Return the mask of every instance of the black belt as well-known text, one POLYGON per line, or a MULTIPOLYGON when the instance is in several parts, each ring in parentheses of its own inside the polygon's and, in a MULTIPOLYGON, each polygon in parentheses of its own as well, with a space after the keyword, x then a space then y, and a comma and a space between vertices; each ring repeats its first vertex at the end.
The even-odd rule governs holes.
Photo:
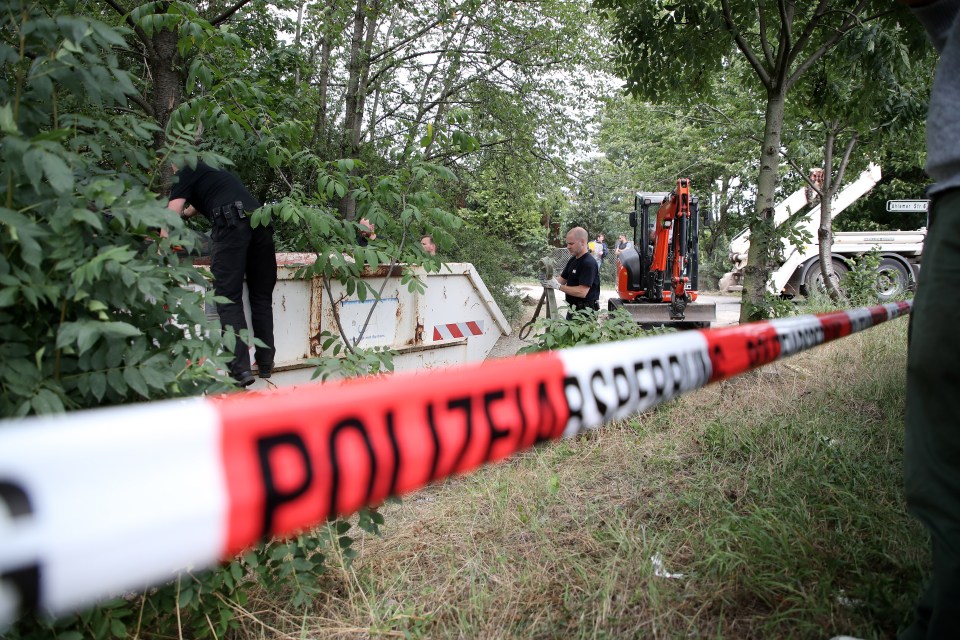
POLYGON ((242 201, 237 201, 214 208, 211 212, 213 223, 223 223, 234 226, 238 220, 243 220, 248 218, 243 205, 242 201))
POLYGON ((599 311, 600 307, 599 305, 599 301, 588 301, 581 299, 575 300, 568 301, 568 304, 578 309, 583 309, 588 308, 599 311))

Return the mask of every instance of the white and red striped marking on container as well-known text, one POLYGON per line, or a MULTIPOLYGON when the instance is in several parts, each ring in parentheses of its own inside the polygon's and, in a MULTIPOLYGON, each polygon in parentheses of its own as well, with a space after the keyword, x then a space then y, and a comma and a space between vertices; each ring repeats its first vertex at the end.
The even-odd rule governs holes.
POLYGON ((483 320, 443 324, 434 326, 433 337, 434 341, 468 337, 474 335, 478 336, 483 334, 483 320))

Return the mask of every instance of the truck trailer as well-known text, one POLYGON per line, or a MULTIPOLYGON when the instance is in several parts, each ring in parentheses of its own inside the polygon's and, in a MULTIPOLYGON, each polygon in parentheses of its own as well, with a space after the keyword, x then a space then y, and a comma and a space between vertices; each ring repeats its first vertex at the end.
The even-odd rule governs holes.
MULTIPOLYGON (((880 257, 876 283, 878 296, 884 302, 900 297, 916 285, 926 228, 915 231, 834 232, 831 251, 834 272, 839 280, 853 268, 854 259, 872 251, 879 251, 880 257)), ((798 295, 809 296, 815 290, 823 290, 823 283, 819 259, 819 246, 816 240, 820 217, 820 206, 811 189, 805 187, 798 190, 775 207, 775 224, 782 224, 790 216, 810 207, 798 223, 814 240, 797 248, 784 240, 782 263, 773 272, 768 286, 771 292, 788 298, 798 295)), ((858 178, 838 193, 833 199, 832 218, 837 216, 871 190, 881 178, 881 168, 872 163, 858 178)), ((742 290, 744 268, 747 264, 749 248, 749 230, 745 230, 730 242, 730 257, 734 268, 720 279, 720 289, 730 292, 742 290)))

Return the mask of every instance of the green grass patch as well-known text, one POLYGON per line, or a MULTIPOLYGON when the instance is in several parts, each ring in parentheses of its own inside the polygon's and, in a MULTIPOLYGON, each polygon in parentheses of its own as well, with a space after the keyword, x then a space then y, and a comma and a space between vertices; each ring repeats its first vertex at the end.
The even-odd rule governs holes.
POLYGON ((649 413, 578 438, 541 447, 493 467, 428 488, 383 511, 386 521, 384 537, 365 536, 354 545, 361 554, 352 567, 327 573, 328 588, 306 614, 293 612, 273 595, 262 609, 277 612, 270 625, 298 637, 547 638, 826 638, 842 633, 864 638, 891 638, 907 623, 927 567, 927 535, 905 514, 901 486, 906 321, 898 320, 678 399, 649 413))

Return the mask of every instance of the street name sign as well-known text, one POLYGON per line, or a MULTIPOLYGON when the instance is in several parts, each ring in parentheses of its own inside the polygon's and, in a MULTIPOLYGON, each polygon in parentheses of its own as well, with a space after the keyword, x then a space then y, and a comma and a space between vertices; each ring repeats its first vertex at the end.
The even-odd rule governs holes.
POLYGON ((889 212, 925 212, 928 210, 929 200, 924 199, 922 200, 888 200, 886 204, 886 210, 889 212))

